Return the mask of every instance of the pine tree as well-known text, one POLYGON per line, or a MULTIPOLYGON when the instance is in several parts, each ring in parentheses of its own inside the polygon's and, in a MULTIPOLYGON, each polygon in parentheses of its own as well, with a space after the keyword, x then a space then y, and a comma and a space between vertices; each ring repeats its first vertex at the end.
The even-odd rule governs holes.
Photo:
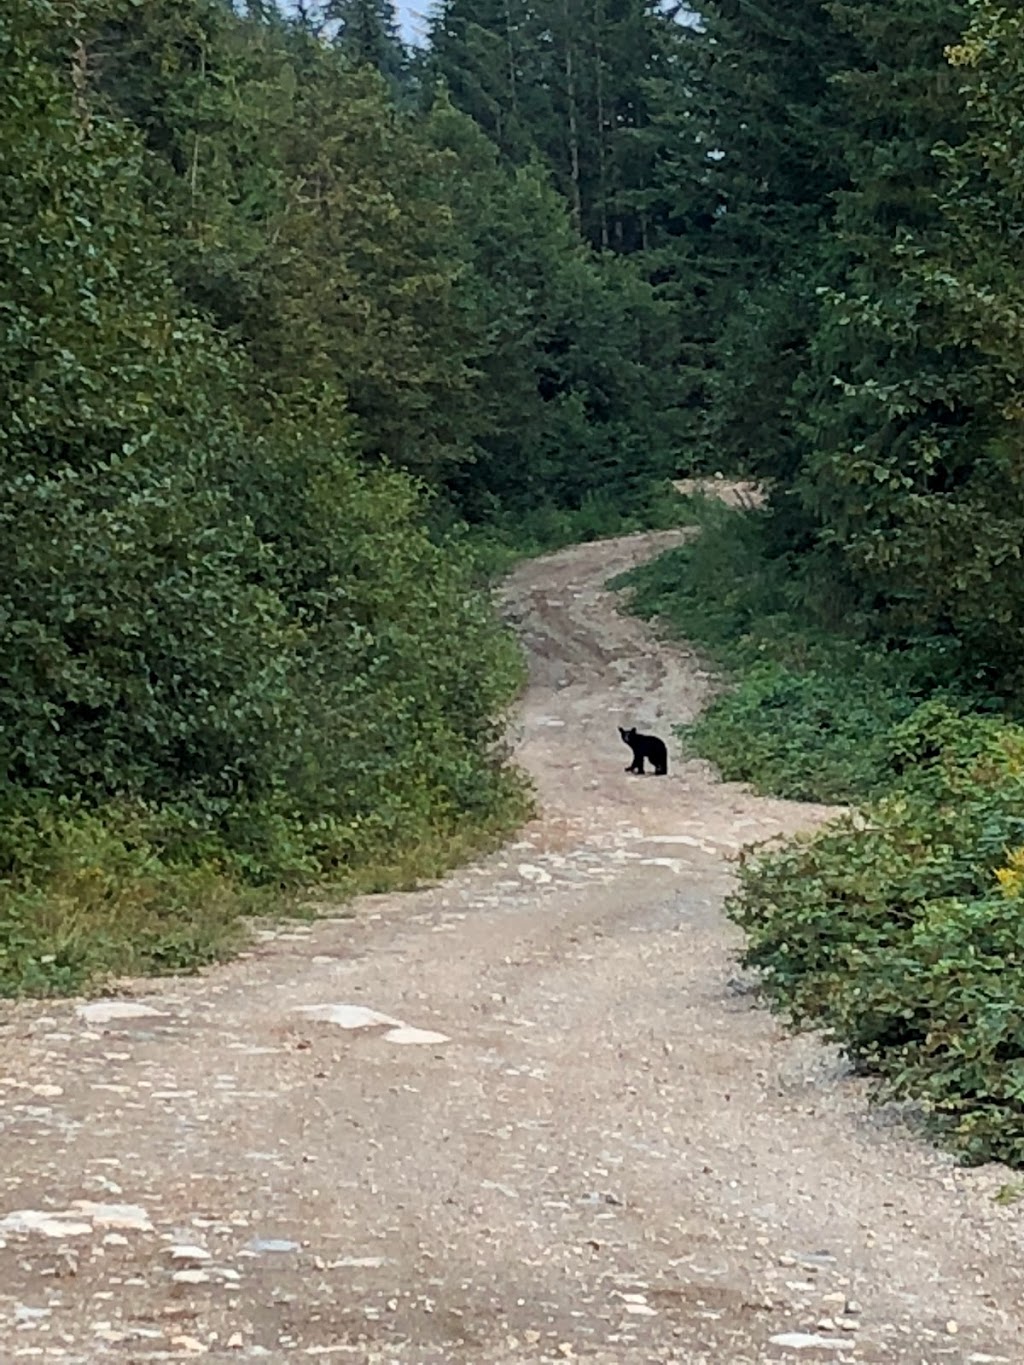
POLYGON ((801 462, 795 423, 801 408, 796 390, 816 324, 823 258, 837 193, 845 184, 846 172, 832 80, 848 64, 853 43, 836 27, 826 0, 779 0, 771 5, 737 0, 711 0, 700 8, 704 24, 687 42, 676 81, 662 84, 660 105, 683 133, 661 173, 678 227, 676 267, 694 299, 689 319, 688 365, 696 389, 693 440, 703 463, 713 468, 747 468, 787 483, 801 462))
POLYGON ((397 88, 405 75, 406 61, 393 0, 329 0, 325 12, 328 21, 334 28, 334 45, 347 61, 356 66, 371 66, 397 88))
POLYGON ((475 461, 456 470, 450 484, 463 510, 477 520, 503 510, 532 511, 546 507, 579 507, 595 500, 618 510, 639 505, 657 481, 673 471, 679 433, 671 372, 675 341, 674 312, 628 262, 594 256, 575 234, 567 205, 536 165, 510 173, 480 129, 442 97, 434 105, 428 127, 435 144, 451 152, 451 196, 467 269, 466 286, 477 321, 478 351, 473 355, 481 429, 475 461))
POLYGON ((837 606, 836 585, 846 584, 847 600, 874 611, 876 628, 935 629, 949 624, 934 585, 950 576, 940 567, 950 547, 940 523, 960 484, 971 478, 984 417, 976 408, 974 358, 951 338, 949 317, 911 262, 932 252, 945 232, 939 194, 941 166, 934 153, 937 142, 956 145, 963 136, 965 105, 943 51, 960 33, 968 11, 964 0, 862 0, 833 6, 836 19, 857 43, 858 61, 838 79, 850 185, 839 197, 829 285, 804 384, 806 457, 796 491, 820 546, 816 571, 837 606))
POLYGON ((521 165, 539 155, 548 166, 567 201, 576 230, 595 247, 631 253, 650 245, 654 232, 648 186, 652 166, 662 148, 654 144, 656 127, 651 109, 650 87, 669 72, 687 31, 653 0, 443 0, 431 33, 432 68, 444 81, 456 105, 475 119, 514 164, 521 165))
POLYGON ((1024 371, 1019 341, 1024 325, 1019 206, 1024 200, 1024 20, 995 3, 927 5, 923 1, 896 14, 880 6, 860 8, 882 53, 871 87, 884 93, 888 135, 870 165, 864 157, 855 200, 843 210, 857 254, 847 289, 835 302, 832 335, 847 317, 836 369, 845 381, 812 474, 811 492, 862 598, 871 591, 899 631, 939 632, 963 645, 973 673, 1012 691, 1024 675, 1024 595, 1020 562, 1024 533, 1024 371), (861 338, 855 365, 851 332, 861 338), (967 34, 957 42, 957 29, 969 19, 967 34), (894 62, 896 52, 917 61, 894 62))
POLYGON ((539 130, 550 122, 552 115, 550 90, 546 87, 542 29, 534 0, 442 0, 431 21, 428 66, 429 78, 442 81, 456 106, 471 117, 514 165, 523 165, 540 152, 539 130))

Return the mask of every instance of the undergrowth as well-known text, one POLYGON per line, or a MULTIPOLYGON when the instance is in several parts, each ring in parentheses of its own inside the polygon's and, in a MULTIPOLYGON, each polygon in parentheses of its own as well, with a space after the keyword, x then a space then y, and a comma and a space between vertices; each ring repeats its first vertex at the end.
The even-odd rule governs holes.
POLYGON ((487 815, 476 819, 434 818, 410 825, 387 842, 367 841, 359 855, 315 879, 300 859, 274 877, 251 856, 238 856, 220 838, 186 839, 169 812, 114 806, 92 810, 76 802, 18 797, 19 809, 0 821, 0 998, 65 995, 103 988, 115 977, 188 973, 228 957, 245 941, 247 919, 258 914, 308 919, 314 890, 334 903, 353 895, 414 887, 497 845, 528 814, 528 794, 520 778, 509 772, 487 815))
POLYGON ((522 560, 558 550, 574 544, 651 530, 669 529, 686 523, 690 518, 690 504, 667 483, 655 483, 626 507, 610 496, 590 494, 575 508, 549 506, 518 511, 502 510, 465 532, 482 576, 491 581, 499 578, 522 560))
POLYGON ((747 857, 729 913, 748 934, 744 965, 758 970, 768 1002, 797 1026, 823 1029, 863 1071, 878 1078, 877 1097, 916 1100, 943 1139, 970 1163, 998 1160, 1024 1167, 1024 728, 991 717, 963 716, 939 702, 928 702, 893 734, 906 763, 898 784, 861 813, 844 815, 813 836, 800 836, 780 851, 747 857))
POLYGON ((725 777, 750 781, 761 791, 793 797, 864 804, 779 849, 748 852, 728 912, 747 933, 744 965, 757 970, 768 1002, 796 1027, 824 1030, 875 1083, 876 1097, 914 1100, 944 1141, 970 1163, 997 1160, 1024 1167, 1024 727, 962 682, 962 663, 946 640, 891 651, 813 615, 801 601, 787 561, 767 555, 760 516, 705 506, 695 509, 703 530, 695 541, 618 580, 633 590, 632 608, 696 642, 725 673, 727 689, 682 737, 689 746, 715 761, 725 777))

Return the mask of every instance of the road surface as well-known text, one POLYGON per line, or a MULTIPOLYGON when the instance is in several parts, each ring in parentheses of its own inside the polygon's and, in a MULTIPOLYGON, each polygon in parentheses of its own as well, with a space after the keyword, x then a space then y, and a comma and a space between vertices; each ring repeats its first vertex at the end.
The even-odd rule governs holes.
POLYGON ((313 925, 265 930, 245 957, 198 978, 135 983, 114 1001, 11 1005, 0 1011, 0 1362, 323 1361, 469 1365, 799 1362, 1024 1362, 1020 1211, 992 1198, 1010 1177, 996 1168, 965 1172, 917 1138, 891 1111, 872 1111, 833 1053, 811 1038, 791 1039, 749 996, 734 964, 739 935, 722 916, 731 856, 745 843, 815 824, 823 809, 755 797, 674 754, 667 779, 628 777, 618 724, 662 733, 700 708, 713 684, 698 659, 617 612, 605 580, 679 537, 668 532, 582 546, 521 565, 504 589, 504 605, 529 650, 531 678, 516 724, 518 757, 536 780, 542 813, 508 848, 430 889, 368 898, 313 925))

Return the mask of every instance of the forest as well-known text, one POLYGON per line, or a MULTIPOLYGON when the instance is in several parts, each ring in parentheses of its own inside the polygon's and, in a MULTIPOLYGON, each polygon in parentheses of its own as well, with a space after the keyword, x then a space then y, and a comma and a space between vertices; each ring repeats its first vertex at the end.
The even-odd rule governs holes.
POLYGON ((715 656, 736 684, 689 737, 729 775, 784 794, 868 804, 868 818, 748 866, 736 907, 771 996, 799 1022, 823 1023, 863 1064, 927 1100, 970 1154, 1024 1156, 1024 997, 1015 993, 1022 958, 1024 599, 1024 260, 1024 18, 989 0, 438 0, 422 47, 403 44, 391 0, 0 0, 0 377, 3 437, 0 560, 0 994, 68 992, 115 972, 194 968, 231 948, 244 914, 325 880, 348 891, 407 884, 503 837, 530 804, 502 740, 522 663, 488 603, 488 577, 516 554, 697 515, 701 538, 634 576, 635 607, 673 623, 715 656), (676 505, 670 478, 718 470, 758 479, 767 500, 745 513, 676 505))
POLYGON ((530 799, 504 748, 504 716, 522 681, 519 652, 492 615, 487 567, 523 549, 662 517, 678 450, 674 307, 635 261, 592 249, 539 150, 512 160, 455 98, 435 56, 403 49, 388 5, 234 6, 222 0, 7 1, 0 6, 0 241, 3 417, 0 734, 0 992, 72 991, 111 972, 176 970, 210 961, 233 944, 243 914, 325 880, 344 891, 400 885, 439 871, 517 825, 530 799))

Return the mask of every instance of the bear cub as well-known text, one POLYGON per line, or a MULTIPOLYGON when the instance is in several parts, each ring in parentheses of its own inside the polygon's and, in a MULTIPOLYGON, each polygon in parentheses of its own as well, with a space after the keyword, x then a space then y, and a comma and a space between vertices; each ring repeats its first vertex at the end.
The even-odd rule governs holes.
POLYGON ((654 770, 654 775, 667 775, 667 749, 665 744, 659 737, 639 734, 635 728, 627 730, 619 726, 621 739, 632 749, 633 761, 624 771, 643 775, 645 759, 651 763, 654 770))

